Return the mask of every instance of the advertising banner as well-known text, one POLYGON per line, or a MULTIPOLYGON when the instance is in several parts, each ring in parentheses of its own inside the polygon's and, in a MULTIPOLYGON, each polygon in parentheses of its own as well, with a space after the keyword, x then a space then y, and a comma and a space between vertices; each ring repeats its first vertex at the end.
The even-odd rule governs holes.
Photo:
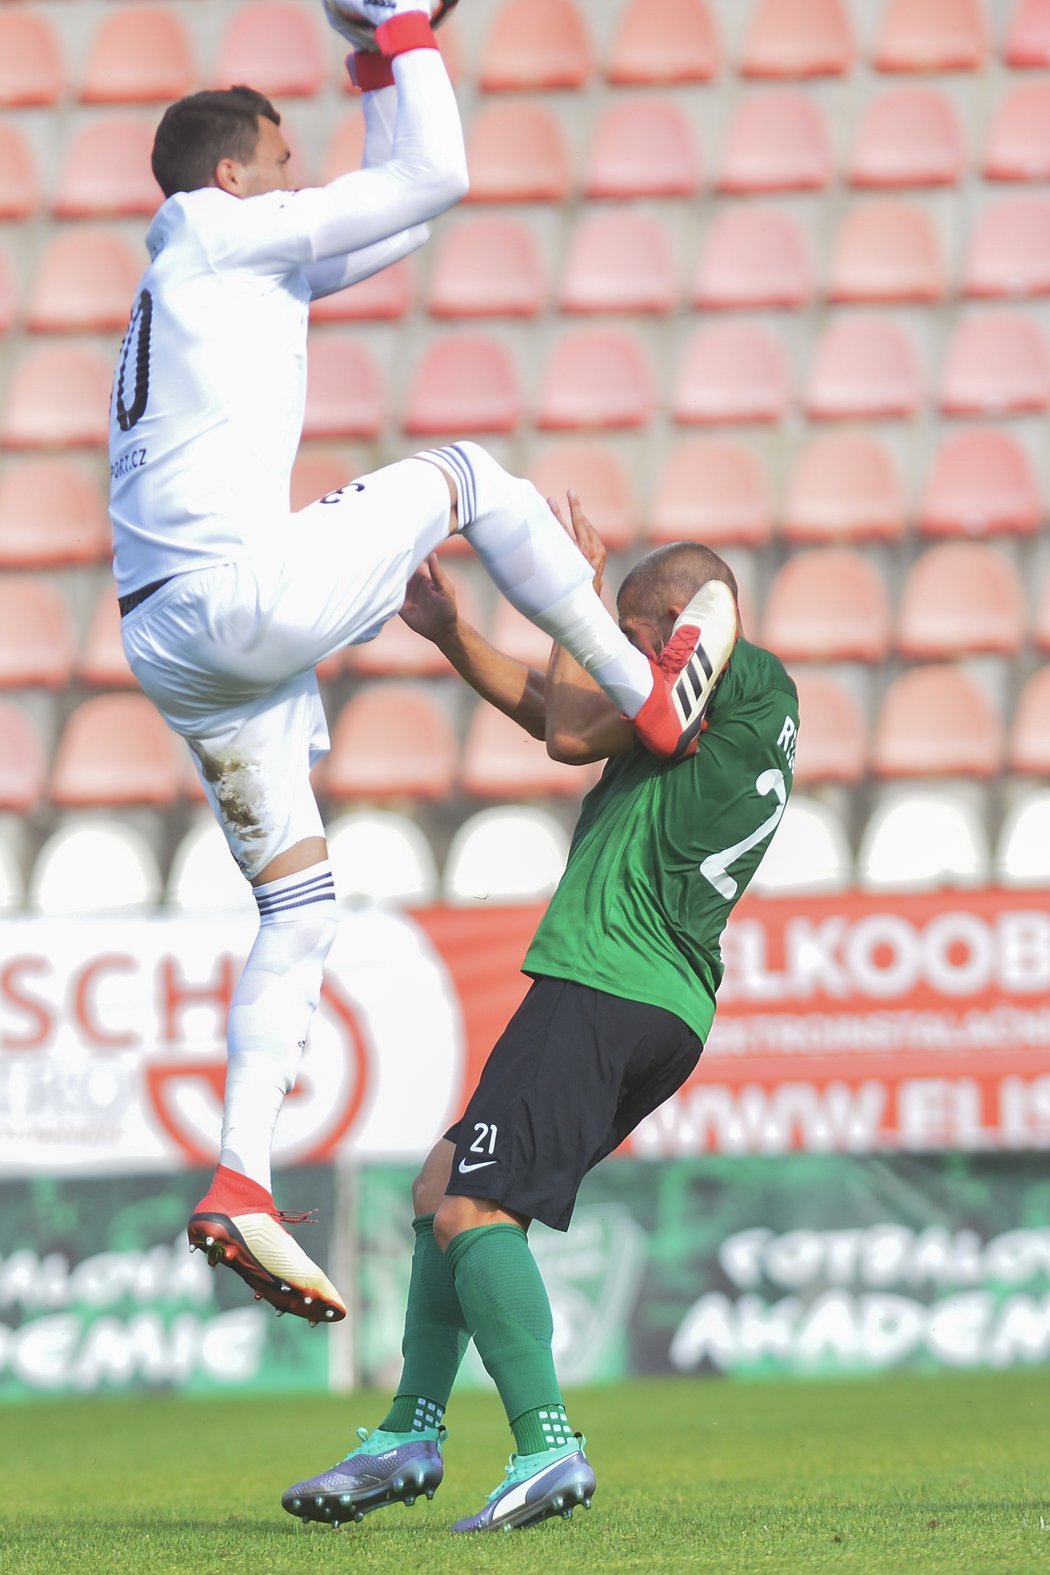
MULTIPOLYGON (((202 1254, 188 1251, 185 1221, 210 1180, 210 1171, 187 1171, 172 1177, 145 1175, 35 1178, 0 1182, 0 1401, 46 1396, 176 1390, 187 1393, 284 1391, 302 1393, 326 1389, 347 1338, 346 1326, 314 1330, 296 1317, 277 1318, 268 1304, 255 1302, 244 1282, 226 1270, 210 1271, 202 1254)), ((318 1208, 320 1221, 311 1244, 320 1259, 331 1263, 336 1205, 334 1171, 306 1166, 285 1181, 288 1207, 318 1208)))
MULTIPOLYGON (((775 901, 744 897, 723 936, 726 971, 711 1039, 691 1081, 633 1135, 626 1150, 652 1159, 695 1155, 1030 1149, 1050 1146, 1050 894, 991 891, 883 898, 861 894, 775 901)), ((0 1174, 165 1169, 212 1163, 217 1149, 225 1059, 224 1032, 228 1003, 255 930, 252 914, 242 918, 69 921, 16 920, 0 923, 0 1174)), ((276 1158, 280 1166, 416 1156, 459 1113, 486 1056, 528 986, 519 968, 542 909, 479 906, 405 913, 378 908, 346 908, 296 1086, 278 1122, 276 1158)))
MULTIPOLYGON (((572 1226, 565 1236, 534 1225, 529 1236, 552 1298, 558 1371, 568 1386, 646 1374, 712 1374, 753 1378, 1046 1364, 1050 1359, 1050 1178, 1041 1155, 797 1156, 702 1159, 650 1163, 609 1159, 586 1178, 572 1226)), ((364 1172, 359 1187, 360 1293, 359 1355, 364 1381, 389 1387, 400 1373, 399 1345, 412 1244, 408 1187, 412 1171, 382 1167, 364 1172)), ((472 1352, 461 1381, 475 1385, 484 1375, 472 1352)))

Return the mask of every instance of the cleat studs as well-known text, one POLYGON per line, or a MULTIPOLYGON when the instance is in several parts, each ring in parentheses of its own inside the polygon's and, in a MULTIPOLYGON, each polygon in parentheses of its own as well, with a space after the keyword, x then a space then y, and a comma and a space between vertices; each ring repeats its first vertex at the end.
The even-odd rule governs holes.
POLYGON ((215 1242, 215 1238, 212 1236, 207 1236, 205 1239, 205 1245, 209 1247, 213 1246, 215 1242))
POLYGON ((325 1312, 325 1317, 330 1320, 334 1318, 335 1314, 334 1309, 328 1308, 325 1312))
POLYGON ((353 1517, 352 1517, 355 1523, 360 1523, 364 1517, 363 1511, 359 1510, 354 1513, 353 1517))
POLYGON ((583 1502, 583 1507, 588 1510, 591 1508, 592 1502, 591 1497, 585 1497, 582 1502, 583 1502))
POLYGON ((291 1288, 288 1284, 282 1284, 280 1288, 282 1293, 286 1293, 290 1292, 291 1288))
POLYGON ((425 1495, 428 1501, 434 1500, 435 1489, 431 1488, 427 1489, 425 1495))
POLYGON ((392 1482, 391 1486, 396 1493, 402 1491, 405 1485, 403 1478, 395 1478, 392 1482))
POLYGON ((561 1511, 561 1517, 565 1519, 570 1519, 572 1516, 572 1508, 566 1508, 561 1511))
POLYGON ((403 1501, 407 1508, 413 1506, 416 1501, 416 1495, 412 1494, 405 1497, 403 1501))
POLYGON ((339 1530, 341 1523, 337 1520, 332 1520, 331 1524, 333 1530, 339 1530))
POLYGON ((285 1311, 282 1309, 275 1309, 275 1316, 279 1318, 285 1316, 285 1311))
POLYGON ((310 1296, 304 1296, 304 1305, 311 1305, 314 1299, 310 1296))
POLYGON ((340 1503, 344 1506, 348 1506, 352 1500, 352 1495, 348 1493, 340 1496, 340 1503))
POLYGON ((262 1301, 263 1297, 261 1292, 257 1291, 254 1297, 255 1301, 262 1301))

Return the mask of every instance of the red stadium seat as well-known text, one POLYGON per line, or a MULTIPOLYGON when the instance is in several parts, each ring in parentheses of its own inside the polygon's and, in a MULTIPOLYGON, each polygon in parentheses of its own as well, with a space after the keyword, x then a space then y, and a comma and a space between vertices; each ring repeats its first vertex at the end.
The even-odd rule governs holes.
POLYGON ((24 353, 14 367, 0 421, 0 446, 11 448, 33 448, 49 446, 105 446, 108 439, 108 408, 113 375, 113 361, 97 350, 65 343, 40 345, 24 353))
POLYGON ((1050 199, 1026 194, 1012 197, 986 207, 980 213, 967 251, 963 287, 965 295, 979 297, 1047 295, 1050 291, 1050 199))
POLYGON ((535 228, 518 216, 482 215, 468 218, 445 233, 431 271, 427 302, 430 315, 441 318, 500 316, 533 317, 546 307, 548 295, 546 270, 535 228))
POLYGON ((796 190, 821 190, 829 184, 832 174, 832 154, 827 129, 818 101, 802 90, 782 90, 773 92, 750 94, 741 99, 729 124, 718 184, 719 190, 739 193, 796 190))
POLYGON ((861 188, 902 188, 954 185, 961 179, 966 162, 961 132, 951 101, 938 89, 925 85, 907 85, 882 94, 868 105, 861 124, 849 173, 850 184, 861 188))
POLYGON ((718 75, 721 62, 718 34, 707 0, 666 0, 656 9, 649 0, 631 0, 621 15, 606 65, 606 80, 617 85, 648 85, 661 86, 708 81, 718 75))
POLYGON ((1050 776, 1050 667, 1044 667, 1029 677, 1019 695, 1009 733, 1006 764, 1010 772, 1043 776, 1050 776))
POLYGON ((915 414, 922 400, 922 374, 913 342, 903 324, 880 316, 833 317, 818 340, 806 398, 806 411, 812 419, 869 419, 903 417, 915 414))
POLYGON ((579 797, 593 784, 596 774, 594 768, 574 766, 551 759, 543 742, 532 737, 507 716, 483 702, 478 702, 468 727, 459 779, 464 792, 480 798, 515 799, 551 796, 579 797))
POLYGON ((797 220, 787 212, 774 208, 731 205, 718 213, 707 234, 698 264, 692 297, 693 305, 707 309, 794 307, 808 303, 813 289, 813 264, 809 243, 797 220))
POLYGON ((346 173, 359 169, 362 165, 365 134, 364 116, 359 107, 355 107, 336 121, 327 139, 319 179, 322 184, 326 184, 346 173))
POLYGON ((852 786, 861 782, 866 772, 868 748, 868 726, 864 711, 853 694, 843 683, 820 671, 802 668, 793 674, 799 697, 799 712, 804 721, 799 737, 794 776, 795 788, 823 783, 839 783, 852 786))
POLYGON ((372 354, 357 338, 328 333, 314 336, 309 345, 306 403, 303 431, 304 439, 376 438, 383 429, 386 417, 387 396, 381 371, 372 354))
MULTIPOLYGON (((385 676, 437 677, 450 676, 453 671, 447 659, 433 642, 416 633, 397 615, 388 620, 374 640, 345 647, 345 669, 359 678, 385 676)), ((470 579, 443 562, 443 567, 453 583, 457 605, 461 618, 477 630, 483 622, 479 601, 470 579)))
POLYGON ((185 763, 184 746, 167 727, 150 701, 140 694, 105 694, 85 700, 72 714, 60 738, 51 770, 50 795, 53 803, 61 807, 109 806, 140 804, 169 807, 181 797, 185 763))
POLYGON ((927 536, 985 536, 1006 533, 1031 536, 1039 529, 1044 512, 1035 473, 1024 447, 1012 436, 998 427, 967 428, 948 437, 936 454, 925 485, 918 520, 919 529, 927 536))
POLYGON ((584 16, 573 0, 506 0, 489 30, 482 49, 479 78, 483 91, 517 90, 576 89, 585 86, 593 69, 592 50, 584 16))
POLYGON ((17 289, 14 271, 9 252, 5 249, 0 250, 0 333, 5 333, 11 329, 18 313, 17 289))
POLYGON ((791 398, 791 375, 783 345, 770 329, 761 323, 724 319, 701 327, 687 342, 674 383, 672 414, 678 424, 777 422, 787 411, 791 398))
POLYGON ((769 482, 756 454, 742 443, 719 438, 690 438, 678 444, 671 452, 658 478, 647 535, 652 544, 694 539, 719 550, 726 544, 757 548, 770 541, 772 522, 769 482))
POLYGON ((79 227, 54 231, 37 266, 27 314, 27 326, 35 332, 101 331, 122 330, 127 324, 137 284, 147 260, 141 250, 120 234, 111 230, 79 227))
POLYGON ((469 202, 530 202, 561 203, 569 197, 572 181, 572 166, 567 138, 561 122, 551 109, 541 103, 512 101, 483 104, 471 118, 466 142, 470 180, 469 202))
POLYGON ((848 10, 841 0, 761 0, 751 22, 740 64, 741 74, 746 77, 781 78, 806 78, 849 73, 853 61, 854 45, 848 10))
POLYGON ((73 670, 74 633, 68 605, 60 592, 45 580, 30 575, 0 575, 0 686, 7 688, 39 687, 56 690, 69 683, 73 670))
POLYGON ((891 684, 884 697, 876 721, 871 756, 871 769, 876 776, 897 778, 954 775, 987 778, 998 774, 1004 758, 1004 732, 1002 719, 982 688, 962 669, 949 663, 908 669, 891 684))
POLYGON ((338 491, 355 478, 355 468, 343 452, 327 447, 321 448, 308 446, 299 450, 293 467, 290 489, 290 502, 292 511, 296 512, 330 493, 338 491))
POLYGON ((329 57, 319 24, 310 8, 277 0, 256 0, 239 6, 227 24, 220 43, 213 85, 224 88, 236 83, 248 83, 264 94, 275 96, 313 96, 320 91, 328 75, 329 57))
POLYGON ((121 639, 121 621, 116 595, 112 587, 107 585, 95 601, 83 646, 75 663, 76 676, 85 684, 106 689, 137 688, 137 682, 127 663, 121 639))
POLYGON ((333 733, 331 753, 320 772, 322 791, 333 800, 362 799, 381 801, 403 798, 446 799, 456 783, 457 751, 456 737, 446 712, 427 685, 405 680, 378 683, 359 690, 339 713, 333 733))
POLYGON ((799 452, 790 482, 781 529, 784 540, 793 543, 874 540, 895 540, 903 536, 906 520, 906 504, 901 480, 889 449, 872 433, 860 430, 822 432, 811 439, 799 452))
POLYGON ((535 422, 542 429, 634 428, 648 425, 656 406, 656 380, 650 356, 641 338, 634 331, 622 327, 594 328, 567 331, 557 340, 544 368, 535 422))
POLYGON ((15 703, 5 700, 0 702, 0 810, 24 814, 34 811, 39 805, 45 789, 48 767, 42 740, 28 713, 15 703))
POLYGON ((928 211, 912 202, 888 201, 856 206, 849 211, 837 234, 830 269, 828 293, 832 301, 886 303, 909 301, 932 302, 943 299, 946 289, 946 269, 936 226, 928 211))
POLYGON ((1045 181, 1050 175, 1050 81, 1040 79, 1013 84, 1000 104, 993 121, 988 140, 983 172, 986 179, 1005 181, 1045 181))
POLYGON ((932 547, 915 560, 906 574, 901 596, 895 644, 901 654, 912 660, 930 660, 983 652, 1007 656, 1016 655, 1026 634, 1026 613, 1021 582, 1011 562, 985 543, 954 541, 932 547))
POLYGON ((879 663, 885 658, 890 648, 891 609, 886 583, 870 558, 850 548, 825 547, 793 554, 777 571, 771 583, 764 611, 761 641, 787 662, 799 661, 879 663))
POLYGON ((1050 408, 1050 354, 1038 319, 1018 313, 994 312, 972 316, 957 323, 949 341, 942 378, 940 402, 942 411, 952 414, 998 414, 1050 408))
POLYGON ((680 297, 679 272, 670 234, 665 222, 654 213, 618 208, 585 210, 572 233, 557 303, 562 312, 577 313, 603 312, 666 313, 675 308, 680 297))
POLYGON ((156 124, 152 118, 121 114, 82 123, 67 144, 65 159, 58 182, 52 210, 58 218, 71 218, 152 215, 164 198, 152 175, 150 161, 156 124))
POLYGON ((404 317, 411 305, 414 291, 411 258, 404 258, 354 285, 314 301, 310 309, 311 321, 322 322, 392 321, 404 317))
POLYGON ((1050 0, 1017 0, 1004 50, 1006 65, 1015 68, 1046 68, 1050 63, 1050 0))
POLYGON ((544 447, 525 467, 525 473, 544 497, 553 497, 568 518, 567 491, 571 488, 576 491, 588 516, 608 549, 614 552, 627 551, 636 545, 638 533, 639 508, 633 475, 612 443, 590 440, 571 440, 544 447))
POLYGON ((875 68, 883 71, 938 72, 981 70, 987 56, 988 42, 981 0, 890 0, 883 14, 874 57, 875 68))
POLYGON ((622 101, 614 100, 599 119, 585 169, 584 184, 586 196, 594 198, 682 197, 695 196, 700 186, 700 168, 693 126, 679 105, 667 98, 632 97, 622 101))
POLYGON ((110 533, 105 500, 94 477, 72 460, 49 454, 0 465, 0 568, 55 568, 67 565, 98 563, 110 549, 110 533))
POLYGON ((190 34, 181 16, 167 5, 125 5, 105 18, 93 39, 79 95, 83 103, 166 103, 186 95, 194 85, 193 49, 190 34))
POLYGON ((55 29, 47 17, 34 9, 8 8, 0 12, 0 105, 14 107, 55 105, 63 95, 66 84, 62 55, 55 29))
POLYGON ((22 220, 34 213, 40 201, 40 192, 32 153, 20 127, 10 123, 0 125, 0 220, 22 220))
POLYGON ((515 428, 521 418, 522 406, 517 369, 506 346, 499 339, 480 334, 455 334, 430 344, 417 365, 407 396, 402 429, 408 434, 471 433, 509 432, 515 428))

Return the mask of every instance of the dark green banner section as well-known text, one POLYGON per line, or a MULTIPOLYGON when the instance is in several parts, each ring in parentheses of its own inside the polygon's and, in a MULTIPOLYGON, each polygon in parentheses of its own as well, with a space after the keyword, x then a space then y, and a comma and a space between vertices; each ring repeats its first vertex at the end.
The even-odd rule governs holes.
MULTIPOLYGON (((210 1181, 210 1172, 192 1171, 176 1175, 38 1178, 0 1183, 0 1400, 55 1395, 177 1390, 187 1393, 226 1391, 318 1391, 329 1386, 330 1330, 313 1330, 297 1317, 279 1318, 228 1270, 209 1271, 202 1254, 190 1254, 185 1235, 186 1219, 210 1181)), ((319 1209, 323 1225, 314 1227, 308 1245, 326 1262, 330 1253, 329 1233, 335 1216, 335 1174, 321 1167, 289 1171, 282 1178, 282 1206, 319 1209)))
MULTIPOLYGON (((709 1373, 749 1377, 1012 1366, 1050 1362, 1050 1164, 1045 1153, 1006 1155, 716 1157, 666 1162, 608 1161, 587 1179, 567 1237, 534 1226, 531 1238, 553 1299, 559 1369, 566 1384, 612 1381, 628 1375, 709 1373)), ((360 1176, 359 1351, 363 1381, 388 1385, 398 1377, 401 1318, 412 1242, 408 1196, 411 1169, 380 1168, 360 1176)), ((478 1382, 480 1369, 472 1355, 463 1381, 478 1382)))

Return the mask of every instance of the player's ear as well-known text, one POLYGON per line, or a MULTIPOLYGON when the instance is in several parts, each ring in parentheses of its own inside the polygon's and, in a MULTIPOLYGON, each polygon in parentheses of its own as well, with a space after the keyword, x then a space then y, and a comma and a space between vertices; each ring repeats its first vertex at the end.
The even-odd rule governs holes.
POLYGON ((232 195, 240 196, 243 188, 243 166, 235 159, 226 157, 219 160, 215 168, 214 185, 232 195))

